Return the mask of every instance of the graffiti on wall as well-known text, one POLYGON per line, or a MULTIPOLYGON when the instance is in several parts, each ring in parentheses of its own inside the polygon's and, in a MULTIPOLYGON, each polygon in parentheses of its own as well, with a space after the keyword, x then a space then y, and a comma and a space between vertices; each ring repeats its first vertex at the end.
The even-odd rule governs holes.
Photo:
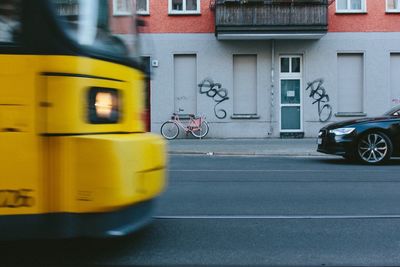
POLYGON ((324 82, 323 79, 317 79, 315 80, 306 84, 308 85, 305 91, 310 90, 310 92, 309 97, 313 99, 314 100, 312 104, 318 104, 318 109, 319 121, 324 122, 329 121, 332 115, 332 108, 330 104, 329 103, 329 95, 327 94, 325 89, 323 85, 324 82))
POLYGON ((226 118, 227 114, 225 110, 223 109, 217 109, 217 106, 223 102, 229 99, 227 89, 223 88, 221 84, 219 83, 214 83, 214 81, 210 78, 205 78, 199 85, 198 83, 200 95, 201 94, 205 94, 209 97, 213 99, 216 103, 214 107, 214 112, 215 116, 219 119, 223 119, 226 118))

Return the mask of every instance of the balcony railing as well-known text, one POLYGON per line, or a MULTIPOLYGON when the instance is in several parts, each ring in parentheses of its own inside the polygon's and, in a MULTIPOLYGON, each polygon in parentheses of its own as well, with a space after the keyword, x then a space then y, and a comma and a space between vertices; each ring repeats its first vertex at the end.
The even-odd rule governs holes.
POLYGON ((295 39, 314 38, 320 38, 327 32, 328 22, 328 0, 236 0, 217 0, 215 4, 215 16, 216 34, 219 39, 248 39, 246 36, 256 39, 268 39, 291 38, 295 39))

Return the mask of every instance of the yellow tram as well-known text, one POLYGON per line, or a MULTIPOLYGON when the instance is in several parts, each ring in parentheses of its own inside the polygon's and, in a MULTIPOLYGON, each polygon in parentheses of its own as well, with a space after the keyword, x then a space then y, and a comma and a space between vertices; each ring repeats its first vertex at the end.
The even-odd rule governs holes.
POLYGON ((0 0, 0 239, 34 238, 38 237, 65 238, 81 236, 97 237, 126 235, 149 222, 155 199, 162 191, 165 185, 166 154, 164 141, 158 136, 145 132, 143 119, 144 99, 143 91, 144 73, 137 55, 135 16, 111 17, 111 0, 0 0), (113 33, 128 24, 131 32, 121 37, 113 33))

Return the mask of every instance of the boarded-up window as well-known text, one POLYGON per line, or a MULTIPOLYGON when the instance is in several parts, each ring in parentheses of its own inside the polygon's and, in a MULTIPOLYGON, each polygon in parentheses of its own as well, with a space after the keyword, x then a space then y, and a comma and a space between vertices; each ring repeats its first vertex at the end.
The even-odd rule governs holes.
POLYGON ((363 63, 363 54, 338 54, 338 113, 363 113, 363 82, 364 78, 363 63))
POLYGON ((257 55, 233 55, 233 86, 234 90, 233 95, 233 110, 235 115, 248 114, 257 114, 257 55))
POLYGON ((197 82, 197 72, 196 55, 174 55, 174 98, 175 96, 174 104, 175 112, 186 114, 196 114, 196 110, 197 108, 196 104, 197 82))
POLYGON ((391 98, 392 106, 400 104, 400 77, 399 73, 400 67, 400 54, 391 54, 390 61, 390 78, 391 98))

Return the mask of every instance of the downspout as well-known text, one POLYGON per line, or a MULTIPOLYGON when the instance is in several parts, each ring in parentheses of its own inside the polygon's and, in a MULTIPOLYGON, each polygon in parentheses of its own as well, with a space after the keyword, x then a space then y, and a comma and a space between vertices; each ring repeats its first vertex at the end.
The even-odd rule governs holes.
POLYGON ((274 131, 273 121, 274 117, 274 113, 275 107, 274 109, 275 98, 274 94, 275 74, 275 40, 272 40, 271 43, 271 75, 270 94, 270 126, 268 134, 268 136, 272 136, 274 131))

